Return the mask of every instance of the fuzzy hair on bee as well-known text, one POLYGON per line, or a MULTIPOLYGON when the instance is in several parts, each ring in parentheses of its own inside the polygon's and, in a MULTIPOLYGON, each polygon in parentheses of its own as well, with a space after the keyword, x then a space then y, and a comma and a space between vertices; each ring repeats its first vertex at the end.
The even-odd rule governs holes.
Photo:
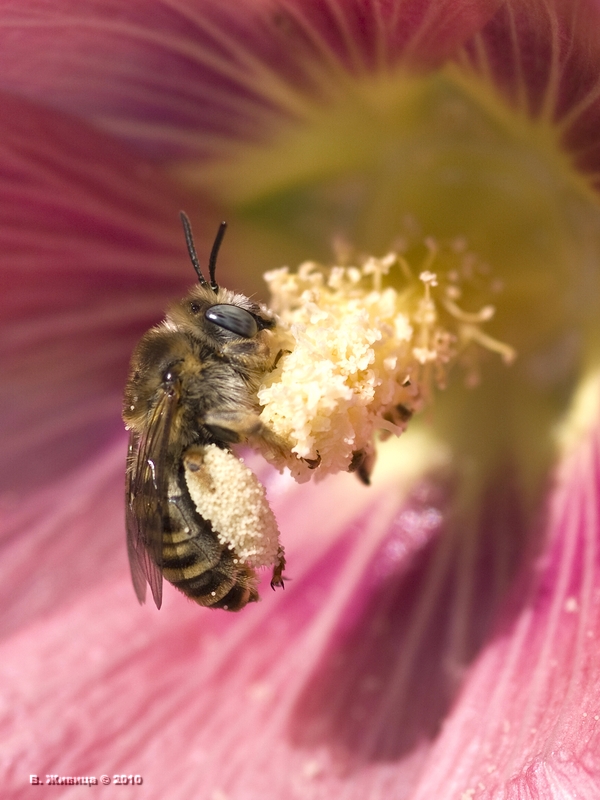
POLYGON ((170 305, 165 320, 145 333, 133 352, 124 398, 123 419, 130 434, 126 476, 126 519, 128 554, 133 583, 139 601, 144 603, 148 584, 158 609, 162 603, 162 577, 200 605, 234 611, 258 599, 256 567, 273 566, 272 587, 283 586, 284 554, 278 540, 277 526, 260 483, 231 451, 232 444, 247 443, 279 454, 285 447, 275 434, 261 422, 257 393, 261 381, 278 360, 274 315, 245 296, 219 286, 215 279, 216 259, 227 225, 222 222, 210 254, 208 282, 200 268, 187 215, 181 214, 188 251, 199 281, 183 299, 170 305))

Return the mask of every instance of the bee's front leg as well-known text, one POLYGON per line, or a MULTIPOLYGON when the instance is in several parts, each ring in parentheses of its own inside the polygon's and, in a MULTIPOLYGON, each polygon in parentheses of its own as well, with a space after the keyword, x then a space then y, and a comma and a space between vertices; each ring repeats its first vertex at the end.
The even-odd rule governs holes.
POLYGON ((236 443, 245 442, 262 451, 267 450, 271 452, 273 456, 289 457, 290 451, 285 441, 264 424, 257 414, 250 412, 244 412, 228 410, 213 411, 204 418, 203 424, 220 439, 233 444, 236 443))

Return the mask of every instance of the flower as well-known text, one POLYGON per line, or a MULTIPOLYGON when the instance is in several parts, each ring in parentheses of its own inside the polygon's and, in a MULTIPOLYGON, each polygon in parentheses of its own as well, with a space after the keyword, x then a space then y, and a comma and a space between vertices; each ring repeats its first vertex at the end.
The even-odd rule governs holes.
POLYGON ((353 0, 261 0, 239 5, 207 0, 53 3, 28 1, 0 6, 1 165, 3 445, 2 540, 2 753, 4 797, 25 797, 31 774, 58 784, 85 777, 143 784, 144 797, 268 798, 596 797, 598 781, 598 453, 598 120, 599 8, 595 0, 353 0), (122 487, 126 443, 119 412, 128 359, 135 341, 191 281, 176 213, 183 207, 196 221, 198 252, 206 253, 220 217, 231 223, 219 268, 223 284, 248 294, 261 291, 260 273, 313 260, 326 263, 334 236, 379 257, 402 238, 408 255, 426 255, 426 241, 462 243, 479 258, 461 266, 475 287, 470 313, 488 304, 476 296, 484 277, 496 294, 489 335, 516 348, 519 357, 510 368, 493 355, 477 364, 477 388, 453 369, 447 387, 398 439, 381 446, 371 488, 344 474, 300 486, 249 455, 246 459, 265 484, 286 547, 290 580, 284 589, 235 615, 199 608, 169 590, 162 611, 135 603, 124 552, 122 487))
POLYGON ((305 262, 294 275, 285 268, 264 275, 271 289, 271 308, 277 312, 280 357, 257 391, 261 420, 285 443, 286 451, 271 457, 266 447, 265 456, 275 465, 288 468, 296 480, 318 479, 341 470, 354 471, 368 484, 375 456, 373 440, 379 431, 384 436, 403 433, 412 415, 430 401, 434 384, 445 386, 446 376, 462 347, 475 340, 500 353, 509 364, 514 358, 514 350, 483 333, 478 326, 493 316, 494 306, 486 306, 476 313, 463 313, 454 301, 461 293, 457 274, 453 269, 447 286, 437 288, 441 281, 435 273, 423 269, 416 280, 406 260, 394 252, 381 259, 370 257, 358 266, 335 266, 327 270, 313 262, 305 262), (404 285, 400 291, 387 283, 394 265, 401 271, 404 285), (449 313, 451 326, 444 326, 440 313, 444 306, 449 313))

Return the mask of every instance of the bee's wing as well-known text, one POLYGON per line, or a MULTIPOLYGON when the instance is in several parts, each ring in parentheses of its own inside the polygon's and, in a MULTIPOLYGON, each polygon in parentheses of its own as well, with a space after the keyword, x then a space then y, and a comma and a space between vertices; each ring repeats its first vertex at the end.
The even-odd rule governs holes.
POLYGON ((168 513, 168 485, 167 452, 173 416, 179 402, 179 392, 164 392, 153 410, 147 425, 141 434, 132 431, 129 444, 126 486, 126 521, 128 554, 133 584, 139 601, 143 604, 146 594, 146 582, 150 586, 156 606, 160 609, 162 601, 162 539, 163 529, 168 513))

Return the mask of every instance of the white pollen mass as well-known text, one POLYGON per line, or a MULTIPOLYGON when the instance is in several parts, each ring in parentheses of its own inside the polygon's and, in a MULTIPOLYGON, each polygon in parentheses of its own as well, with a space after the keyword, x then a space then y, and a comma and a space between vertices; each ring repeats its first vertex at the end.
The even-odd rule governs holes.
MULTIPOLYGON (((403 257, 391 252, 383 258, 367 257, 356 266, 335 266, 326 268, 314 262, 305 262, 293 273, 286 267, 265 274, 271 294, 270 307, 277 317, 280 355, 275 368, 266 375, 258 392, 262 422, 284 442, 288 452, 273 453, 264 448, 264 456, 279 469, 287 467, 299 482, 341 471, 356 469, 356 460, 372 458, 375 439, 403 433, 412 415, 432 401, 433 389, 444 388, 449 367, 470 341, 509 356, 513 350, 485 335, 478 327, 494 313, 489 305, 477 313, 466 314, 453 302, 461 289, 428 268, 420 271, 417 278, 403 257)), ((437 251, 433 243, 428 244, 431 264, 437 251)))
POLYGON ((199 448, 191 448, 184 454, 185 480, 192 500, 200 516, 209 522, 220 543, 229 547, 243 563, 251 567, 261 567, 276 564, 279 547, 279 534, 275 517, 268 504, 264 487, 248 467, 229 451, 212 444, 199 448))

